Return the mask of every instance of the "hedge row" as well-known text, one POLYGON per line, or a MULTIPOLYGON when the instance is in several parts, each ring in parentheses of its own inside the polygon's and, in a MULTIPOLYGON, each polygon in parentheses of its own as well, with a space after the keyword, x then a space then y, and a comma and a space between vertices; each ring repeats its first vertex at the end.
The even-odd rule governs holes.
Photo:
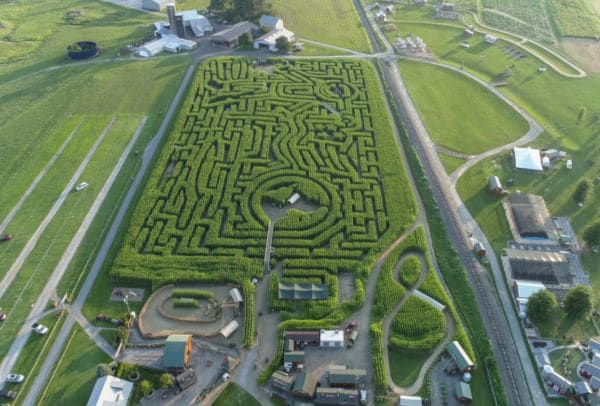
POLYGON ((213 298, 215 294, 211 291, 199 289, 190 289, 176 288, 172 290, 172 298, 187 298, 206 299, 213 298))
POLYGON ((200 304, 198 300, 193 298, 181 297, 177 298, 173 300, 174 307, 197 308, 200 308, 200 304))

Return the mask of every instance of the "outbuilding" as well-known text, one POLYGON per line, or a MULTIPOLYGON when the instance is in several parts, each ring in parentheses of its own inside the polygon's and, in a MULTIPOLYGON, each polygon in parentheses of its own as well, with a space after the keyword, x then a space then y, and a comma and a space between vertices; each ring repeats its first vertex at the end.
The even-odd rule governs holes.
POLYGON ((271 383, 276 387, 286 391, 290 391, 294 382, 294 376, 284 372, 280 371, 275 371, 271 377, 271 383))
POLYGON ((255 49, 266 48, 270 51, 274 52, 278 51, 276 43, 278 38, 283 37, 287 39, 289 43, 293 43, 295 40, 295 34, 292 32, 284 28, 283 28, 270 31, 258 38, 254 41, 253 45, 255 49))
POLYGON ((502 195, 504 193, 504 189, 502 185, 498 176, 490 176, 488 179, 488 188, 489 192, 493 195, 498 196, 502 195))
POLYGON ((366 370, 362 369, 343 369, 333 368, 331 365, 328 370, 327 379, 331 387, 355 387, 359 385, 367 384, 367 377, 366 370))
POLYGON ((359 395, 358 390, 354 390, 337 388, 324 388, 320 387, 316 389, 316 395, 315 400, 316 404, 331 405, 354 405, 358 404, 359 400, 359 395))
POLYGON ((253 33, 258 30, 258 26, 247 21, 243 21, 236 24, 231 27, 221 31, 215 34, 213 38, 215 43, 220 44, 230 48, 236 47, 239 43, 239 39, 243 34, 248 33, 253 33))
POLYGON ((232 320, 220 330, 220 333, 223 337, 228 338, 238 329, 239 325, 238 321, 234 320, 232 320))
POLYGON ((455 384, 455 390, 456 396, 460 403, 466 404, 471 403, 473 399, 472 396, 470 385, 467 383, 460 381, 455 384))
POLYGON ((422 406, 423 404, 422 398, 418 396, 409 396, 401 395, 399 401, 398 406, 422 406))
POLYGON ((172 1, 173 0, 143 0, 142 4, 142 8, 146 10, 155 11, 160 11, 164 9, 168 3, 172 1))
POLYGON ((162 363, 162 367, 166 369, 185 369, 188 365, 189 354, 191 353, 192 345, 192 335, 173 334, 168 337, 165 343, 164 352, 162 363))
POLYGON ((87 406, 103 406, 109 404, 113 406, 127 406, 130 397, 133 389, 133 383, 110 375, 105 375, 97 380, 88 401, 87 406))
POLYGON ((288 352, 284 352, 283 359, 283 364, 285 370, 288 371, 292 369, 303 369, 305 356, 304 351, 292 351, 288 352))
POLYGON ((457 366, 460 372, 468 372, 472 370, 474 366, 474 364, 461 345, 458 341, 453 341, 448 344, 447 349, 448 352, 453 359, 457 366))
POLYGON ((327 347, 344 348, 344 334, 342 330, 320 330, 320 347, 327 347))

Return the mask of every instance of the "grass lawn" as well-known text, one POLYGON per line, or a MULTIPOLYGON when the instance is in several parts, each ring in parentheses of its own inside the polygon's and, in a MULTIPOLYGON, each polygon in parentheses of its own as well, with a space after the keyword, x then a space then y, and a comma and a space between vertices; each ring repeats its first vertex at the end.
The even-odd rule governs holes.
POLYGON ((214 402, 212 406, 237 406, 235 405, 244 406, 260 406, 260 403, 251 395, 236 383, 229 383, 228 385, 214 402))
POLYGON ((577 373, 577 365, 586 359, 585 355, 577 348, 564 348, 549 353, 549 357, 551 361, 552 366, 556 372, 561 374, 573 382, 579 381, 580 379, 577 373))
POLYGON ((459 73, 436 66, 412 61, 401 61, 399 65, 408 90, 429 133, 435 143, 451 150, 468 154, 476 154, 513 141, 523 136, 528 129, 527 122, 513 109, 486 88, 459 73))
POLYGON ((86 402, 96 381, 96 366, 100 363, 110 362, 110 358, 95 345, 80 326, 76 325, 59 360, 38 404, 43 405, 55 405, 59 404, 82 405, 86 402))
POLYGON ((353 5, 352 0, 304 0, 300 1, 294 0, 272 0, 273 14, 283 19, 285 27, 293 31, 298 39, 305 38, 329 44, 364 52, 371 52, 372 49, 357 12, 353 5))
POLYGON ((405 353, 389 348, 389 361, 391 377, 394 383, 399 386, 404 387, 412 385, 417 378, 422 365, 430 355, 430 353, 405 353))
POLYGON ((447 173, 450 174, 466 162, 465 160, 439 153, 438 155, 447 173))

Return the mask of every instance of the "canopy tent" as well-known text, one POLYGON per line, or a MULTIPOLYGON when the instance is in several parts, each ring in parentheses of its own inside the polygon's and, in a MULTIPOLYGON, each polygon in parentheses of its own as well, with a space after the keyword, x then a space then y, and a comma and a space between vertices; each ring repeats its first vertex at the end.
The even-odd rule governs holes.
POLYGON ((515 147, 513 150, 515 161, 515 168, 520 169, 535 171, 543 171, 542 159, 541 158, 540 150, 529 148, 531 147, 523 148, 515 147))

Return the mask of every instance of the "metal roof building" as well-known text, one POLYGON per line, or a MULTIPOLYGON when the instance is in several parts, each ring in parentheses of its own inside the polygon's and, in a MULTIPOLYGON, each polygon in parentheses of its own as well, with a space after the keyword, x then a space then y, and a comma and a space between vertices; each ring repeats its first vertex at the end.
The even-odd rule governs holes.
POLYGON ((155 11, 160 11, 165 8, 166 5, 172 1, 173 0, 143 0, 142 4, 142 8, 146 10, 155 11))
POLYGON ((520 279, 530 281, 539 281, 545 284, 557 285, 562 284, 571 284, 573 280, 570 269, 570 266, 566 256, 559 252, 524 250, 508 248, 504 250, 510 266, 512 275, 514 279, 520 279))
POLYGON ((460 381, 455 384, 455 391, 457 399, 463 403, 467 403, 472 401, 473 399, 470 386, 469 384, 461 381, 460 381))
POLYGON ((333 386, 345 387, 358 385, 361 384, 366 384, 367 378, 366 370, 362 369, 338 369, 330 367, 327 379, 330 385, 333 386))
POLYGON ((315 374, 304 372, 297 374, 297 375, 292 388, 292 392, 296 395, 311 398, 314 396, 315 391, 318 379, 315 374))
POLYGON ((97 379, 87 404, 87 406, 103 406, 107 405, 116 406, 127 406, 134 384, 126 380, 120 379, 110 375, 107 375, 97 379))
POLYGON ((451 356, 455 362, 458 368, 461 372, 470 371, 474 365, 472 361, 458 341, 453 341, 448 344, 447 349, 448 352, 451 356))
POLYGON ((213 36, 215 42, 220 43, 228 47, 234 47, 238 45, 238 40, 240 36, 246 33, 250 33, 254 32, 259 29, 256 25, 251 23, 247 21, 243 21, 236 24, 231 27, 221 31, 217 33, 213 36))
POLYGON ((523 238, 540 238, 547 239, 555 233, 555 227, 548 210, 543 197, 536 195, 518 192, 510 194, 509 199, 512 217, 516 226, 519 235, 523 238))
POLYGON ((228 338, 236 331, 239 326, 239 324, 236 320, 232 320, 220 330, 220 334, 224 336, 222 337, 228 338))
POLYGON ((344 389, 338 388, 325 388, 319 387, 316 391, 316 395, 315 400, 317 404, 347 405, 356 405, 359 400, 359 394, 357 390, 344 389))
POLYGON ((284 25, 283 20, 277 17, 273 16, 266 15, 262 15, 259 21, 259 26, 262 27, 270 27, 274 29, 280 29, 284 28, 284 25))
POLYGON ((545 290, 545 286, 540 282, 533 281, 529 281, 515 280, 514 284, 516 296, 518 298, 528 299, 532 295, 537 292, 541 290, 545 290))
POLYGON ((235 304, 236 303, 243 302, 243 298, 241 293, 239 289, 238 288, 234 288, 229 291, 231 297, 235 304))
POLYGON ((168 337, 165 343, 162 365, 163 368, 174 368, 178 369, 187 367, 189 354, 191 352, 192 344, 192 339, 191 335, 172 334, 168 337))

